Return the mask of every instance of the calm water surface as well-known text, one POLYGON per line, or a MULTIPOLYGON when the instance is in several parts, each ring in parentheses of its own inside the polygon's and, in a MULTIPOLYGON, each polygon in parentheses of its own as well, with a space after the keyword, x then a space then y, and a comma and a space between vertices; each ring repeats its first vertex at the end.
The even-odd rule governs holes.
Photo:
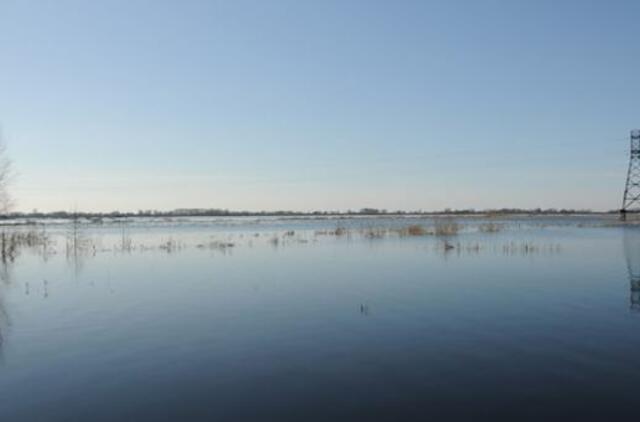
POLYGON ((268 421, 406 420, 410 417, 437 420, 614 420, 637 414, 637 389, 640 384, 640 291, 640 229, 608 226, 589 219, 499 220, 499 231, 480 230, 483 220, 459 220, 461 231, 455 236, 398 236, 392 229, 413 223, 433 225, 433 220, 362 219, 239 219, 115 222, 80 227, 81 249, 69 249, 70 224, 49 224, 45 229, 52 243, 25 249, 3 265, 0 286, 0 420, 55 421, 175 420, 268 421), (370 235, 374 226, 391 230, 381 235, 370 235), (334 233, 339 226, 348 229, 341 236, 334 233))

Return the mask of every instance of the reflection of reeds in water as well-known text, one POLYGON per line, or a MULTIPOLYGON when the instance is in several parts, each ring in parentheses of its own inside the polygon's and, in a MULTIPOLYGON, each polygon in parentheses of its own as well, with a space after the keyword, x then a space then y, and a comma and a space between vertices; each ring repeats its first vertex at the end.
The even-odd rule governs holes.
POLYGON ((561 248, 559 244, 537 244, 533 242, 529 241, 524 241, 522 242, 511 242, 502 246, 502 252, 506 255, 527 255, 532 254, 551 253, 551 254, 560 252, 561 248))
POLYGON ((223 252, 235 247, 235 243, 231 242, 212 241, 205 243, 201 243, 196 246, 199 249, 203 249, 223 251, 223 252))
POLYGON ((478 241, 474 242, 453 242, 446 240, 438 244, 437 249, 450 253, 454 252, 459 255, 466 254, 478 254, 482 252, 491 252, 495 254, 500 254, 510 256, 520 256, 540 254, 556 254, 561 252, 561 245, 554 243, 539 244, 531 241, 514 242, 514 241, 497 245, 486 244, 478 241))

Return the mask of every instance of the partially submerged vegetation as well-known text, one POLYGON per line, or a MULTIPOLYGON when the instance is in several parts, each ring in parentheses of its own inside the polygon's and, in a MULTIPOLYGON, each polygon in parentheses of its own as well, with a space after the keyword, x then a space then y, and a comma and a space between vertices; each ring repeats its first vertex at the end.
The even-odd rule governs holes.
POLYGON ((446 220, 436 220, 435 229, 435 235, 443 237, 450 236, 456 236, 461 229, 461 225, 455 220, 448 219, 446 220))
POLYGON ((363 229, 359 228, 348 229, 340 225, 336 230, 318 230, 313 233, 317 236, 342 236, 354 234, 359 234, 368 239, 380 239, 391 236, 406 237, 435 236, 442 237, 455 236, 464 226, 452 219, 436 219, 432 225, 428 226, 421 224, 410 224, 401 226, 385 227, 374 226, 370 225, 363 229))
POLYGON ((33 229, 31 230, 2 230, 0 233, 0 258, 4 263, 8 260, 14 260, 19 254, 22 249, 26 248, 30 248, 34 249, 39 248, 46 250, 50 243, 49 237, 44 229, 40 230, 33 229))
POLYGON ((401 236, 424 236, 428 234, 430 234, 430 232, 426 230, 424 226, 416 224, 412 224, 398 230, 398 234, 401 236))
POLYGON ((343 236, 349 234, 349 230, 344 226, 338 223, 335 229, 333 230, 319 230, 315 231, 315 235, 320 236, 343 236))
POLYGON ((480 232, 485 233, 496 233, 502 231, 504 225, 491 222, 488 223, 484 223, 479 225, 478 228, 480 232))
MULTIPOLYGON (((74 260, 100 253, 143 253, 156 250, 168 253, 174 253, 189 249, 217 251, 226 253, 244 246, 253 247, 259 244, 280 248, 303 244, 320 242, 325 237, 332 237, 336 239, 381 241, 388 239, 414 238, 421 245, 450 253, 471 253, 493 248, 494 252, 509 254, 540 253, 554 248, 528 243, 515 243, 505 238, 506 243, 500 243, 504 236, 491 240, 478 234, 493 234, 503 232, 508 223, 510 233, 518 230, 520 223, 510 223, 505 221, 458 219, 450 217, 393 219, 369 220, 365 221, 338 219, 333 228, 316 229, 296 223, 296 230, 284 228, 278 231, 261 230, 255 232, 231 231, 221 231, 217 228, 203 238, 195 232, 185 235, 178 233, 173 234, 173 224, 167 226, 167 237, 162 238, 156 235, 147 238, 147 233, 134 236, 137 231, 132 220, 120 220, 109 227, 103 223, 97 224, 82 218, 77 214, 63 226, 40 225, 31 227, 5 226, 0 232, 0 255, 3 260, 11 260, 18 256, 21 249, 30 248, 53 255, 65 251, 68 259, 74 260), (47 233, 45 227, 54 229, 47 233), (106 237, 99 232, 109 233, 106 237)), ((537 227, 545 228, 547 223, 540 223, 537 227)), ((319 225, 329 225, 325 222, 319 225)), ((273 226, 266 226, 273 230, 273 226)))

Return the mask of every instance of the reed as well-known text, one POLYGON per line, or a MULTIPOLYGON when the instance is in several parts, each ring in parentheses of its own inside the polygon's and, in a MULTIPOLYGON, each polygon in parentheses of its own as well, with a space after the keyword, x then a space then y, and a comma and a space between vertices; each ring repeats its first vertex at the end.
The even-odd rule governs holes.
POLYGON ((22 248, 35 248, 45 246, 45 247, 49 244, 49 240, 48 236, 44 230, 40 231, 34 229, 26 231, 6 229, 0 232, 0 257, 4 263, 8 260, 13 260, 19 253, 22 248))
POLYGON ((427 235, 434 234, 426 230, 424 226, 416 224, 412 224, 395 230, 399 236, 403 237, 408 236, 423 236, 427 235))
POLYGON ((453 220, 436 220, 435 229, 435 235, 440 237, 453 236, 457 235, 461 228, 461 225, 457 221, 453 220))
POLYGON ((483 233, 496 233, 502 231, 503 227, 502 225, 496 223, 490 222, 490 223, 479 224, 479 231, 483 233))

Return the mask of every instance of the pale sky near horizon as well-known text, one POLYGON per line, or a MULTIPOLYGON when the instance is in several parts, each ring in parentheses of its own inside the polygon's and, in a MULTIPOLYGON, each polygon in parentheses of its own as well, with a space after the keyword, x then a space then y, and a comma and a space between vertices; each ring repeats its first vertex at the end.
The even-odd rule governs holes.
POLYGON ((235 0, 223 1, 103 0, 0 0, 0 126, 17 174, 11 189, 19 210, 129 210, 192 207, 267 210, 357 209, 364 207, 407 209, 534 207, 617 209, 620 205, 628 157, 628 132, 640 124, 640 1, 519 1, 235 0))

